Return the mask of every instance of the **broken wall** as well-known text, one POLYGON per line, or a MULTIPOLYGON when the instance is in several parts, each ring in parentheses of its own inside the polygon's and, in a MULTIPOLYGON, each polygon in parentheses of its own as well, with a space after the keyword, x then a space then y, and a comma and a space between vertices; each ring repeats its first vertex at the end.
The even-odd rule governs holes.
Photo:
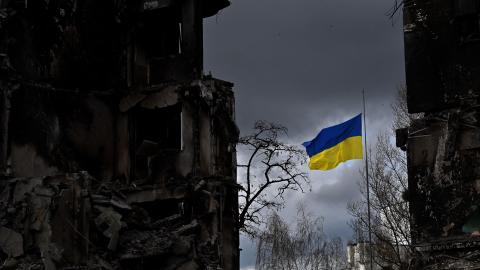
POLYGON ((478 21, 478 15, 480 11, 480 3, 475 0, 457 0, 453 1, 445 0, 434 1, 430 0, 409 0, 404 2, 404 25, 405 59, 408 95, 407 93, 409 113, 414 113, 435 111, 460 106, 468 99, 475 99, 478 95, 478 90, 480 86, 480 56, 477 52, 480 48, 480 29, 478 21))
POLYGON ((2 209, 8 209, 0 214, 0 259, 13 268, 78 269, 239 269, 238 216, 235 149, 238 133, 234 118, 233 84, 203 75, 202 66, 202 18, 215 14, 230 3, 223 0, 145 1, 129 0, 91 1, 87 0, 17 1, 0 1, 0 140, 0 157, 2 209))
POLYGON ((480 118, 479 101, 480 87, 480 52, 480 30, 479 26, 480 6, 479 2, 474 0, 437 1, 421 0, 404 1, 404 22, 408 109, 410 113, 423 113, 423 118, 414 121, 408 128, 397 131, 397 146, 407 151, 409 187, 405 194, 410 206, 410 222, 412 242, 418 252, 411 265, 415 269, 463 269, 480 266, 479 240, 480 230, 480 165, 478 161, 480 156, 480 118))

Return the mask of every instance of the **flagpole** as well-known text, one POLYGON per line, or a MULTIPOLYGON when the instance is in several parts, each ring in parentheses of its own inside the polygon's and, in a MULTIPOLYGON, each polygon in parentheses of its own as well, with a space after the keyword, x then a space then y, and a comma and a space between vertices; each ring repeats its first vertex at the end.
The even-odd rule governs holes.
POLYGON ((368 156, 367 139, 366 118, 365 94, 365 91, 366 90, 362 89, 363 101, 363 117, 364 135, 365 157, 365 163, 367 191, 367 204, 368 226, 369 241, 370 251, 370 270, 373 270, 373 255, 372 240, 371 223, 370 202, 370 192, 369 177, 368 156))

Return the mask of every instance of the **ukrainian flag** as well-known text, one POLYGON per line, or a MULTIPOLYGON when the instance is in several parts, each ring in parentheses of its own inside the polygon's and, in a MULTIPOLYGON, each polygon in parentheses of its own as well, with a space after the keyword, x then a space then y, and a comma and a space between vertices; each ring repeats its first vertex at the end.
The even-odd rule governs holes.
POLYGON ((314 140, 303 143, 310 158, 309 164, 310 170, 329 170, 336 167, 341 163, 353 159, 363 159, 362 134, 362 126, 361 113, 353 118, 343 123, 330 127, 321 130, 314 140))

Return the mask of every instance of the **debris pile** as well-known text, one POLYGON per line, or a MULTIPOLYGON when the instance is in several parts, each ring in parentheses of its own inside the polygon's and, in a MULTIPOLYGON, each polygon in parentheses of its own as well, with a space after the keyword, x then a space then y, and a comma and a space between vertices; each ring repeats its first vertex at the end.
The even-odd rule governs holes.
POLYGON ((2 181, 0 207, 7 210, 0 213, 0 252, 3 263, 2 269, 180 269, 184 270, 197 269, 221 269, 216 228, 212 222, 219 212, 219 205, 211 195, 216 189, 215 179, 201 180, 194 182, 186 182, 173 192, 139 200, 138 192, 155 192, 155 186, 111 188, 101 184, 85 172, 80 173, 34 178, 15 178, 2 181), (201 204, 191 204, 197 197, 205 197, 201 204), (164 210, 165 202, 172 208, 164 210))

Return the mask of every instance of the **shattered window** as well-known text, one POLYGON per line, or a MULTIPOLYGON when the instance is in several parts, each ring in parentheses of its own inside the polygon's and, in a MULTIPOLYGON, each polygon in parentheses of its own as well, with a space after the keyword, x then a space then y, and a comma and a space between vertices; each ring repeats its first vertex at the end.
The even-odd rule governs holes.
POLYGON ((150 161, 155 157, 161 154, 175 153, 181 150, 182 146, 181 109, 181 104, 155 109, 136 108, 134 112, 134 129, 133 133, 134 149, 132 149, 135 156, 134 158, 135 178, 146 178, 151 170, 150 165, 150 161))
POLYGON ((140 24, 140 30, 139 34, 140 41, 144 48, 148 57, 153 59, 158 58, 162 58, 170 56, 174 56, 180 54, 179 44, 181 40, 180 29, 180 16, 177 9, 172 7, 159 10, 146 15, 140 24))
POLYGON ((456 29, 457 34, 461 42, 465 42, 474 41, 480 40, 480 20, 479 16, 480 6, 480 0, 454 0, 454 10, 456 29))
POLYGON ((138 21, 135 46, 136 46, 135 66, 137 64, 135 77, 139 85, 153 85, 161 83, 167 80, 175 79, 178 74, 178 66, 179 56, 182 55, 182 30, 181 11, 180 6, 174 5, 155 9, 143 13, 141 19, 138 21))

